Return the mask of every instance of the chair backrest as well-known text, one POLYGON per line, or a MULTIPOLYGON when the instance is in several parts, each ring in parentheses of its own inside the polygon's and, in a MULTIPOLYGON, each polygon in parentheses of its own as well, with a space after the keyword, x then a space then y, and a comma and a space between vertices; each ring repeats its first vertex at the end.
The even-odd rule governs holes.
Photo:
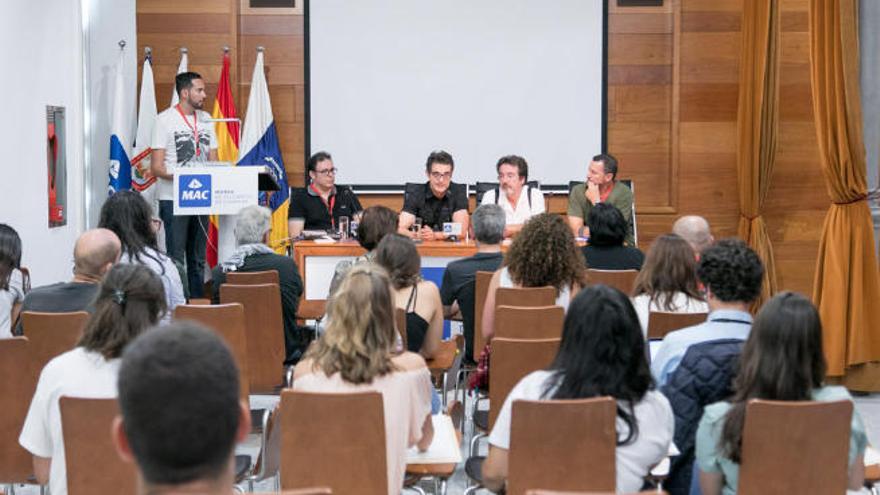
POLYGON ((526 307, 545 306, 550 306, 555 304, 558 292, 556 288, 549 286, 544 287, 535 287, 521 288, 523 287, 509 288, 499 287, 496 292, 496 307, 501 305, 510 306, 526 307))
POLYGON ((649 314, 648 329, 648 339, 662 339, 669 333, 673 331, 705 322, 709 313, 682 313, 660 312, 651 311, 649 314))
POLYGON ((608 270, 588 269, 588 281, 590 285, 595 285, 602 284, 616 288, 628 295, 633 291, 634 282, 639 272, 636 270, 608 270))
POLYGON ((248 371, 251 393, 260 394, 276 394, 276 388, 283 383, 283 365, 286 355, 279 284, 240 285, 227 283, 220 286, 220 303, 240 303, 244 306, 245 326, 245 337, 247 352, 248 371))
POLYGON ((22 448, 18 441, 36 386, 36 376, 30 372, 30 343, 26 337, 16 337, 7 339, 0 339, 0 376, 4 377, 0 382, 0 396, 5 401, 0 411, 0 483, 25 483, 33 473, 32 457, 31 453, 22 448))
POLYGON ((616 415, 616 401, 608 396, 589 399, 533 401, 517 400, 512 404, 509 459, 508 494, 513 495, 524 495, 526 491, 537 487, 562 490, 614 490, 616 485, 615 451, 617 438, 615 425, 616 415))
POLYGON ((489 286, 494 272, 477 271, 475 278, 474 333, 472 352, 474 360, 478 359, 480 354, 485 346, 485 341, 482 331, 482 317, 489 286))
POLYGON ((402 308, 395 308, 394 316, 395 318, 395 324, 402 341, 402 348, 405 352, 408 349, 406 315, 406 310, 402 308))
POLYGON ((245 272, 230 272, 226 273, 226 282, 231 284, 242 285, 271 284, 269 283, 279 284, 279 275, 277 270, 269 270, 265 271, 245 272))
MULTIPOLYGON (((476 197, 476 203, 478 206, 482 203, 482 199, 485 193, 489 191, 499 189, 499 182, 478 182, 474 185, 474 189, 476 197)), ((526 183, 526 187, 534 189, 539 189, 541 184, 537 181, 533 180, 526 183)))
POLYGON ((43 367, 53 358, 74 348, 82 336, 89 314, 84 311, 56 313, 24 311, 22 315, 23 334, 30 340, 31 360, 30 367, 35 376, 38 377, 43 367))
POLYGON ((381 394, 377 392, 330 394, 301 392, 293 390, 284 390, 281 395, 280 423, 282 435, 280 477, 282 490, 315 486, 328 486, 336 493, 356 493, 364 495, 387 495, 389 482, 387 477, 384 408, 381 394))
POLYGON ((839 494, 845 492, 848 479, 848 456, 853 405, 851 401, 823 402, 805 402, 752 400, 747 406, 742 439, 742 461, 740 465, 737 493, 741 495, 769 495, 795 493, 809 493, 813 495, 839 494))
POLYGON ((133 464, 127 463, 120 458, 112 441, 111 426, 119 411, 118 401, 114 399, 88 399, 68 397, 60 397, 60 407, 66 465, 68 495, 89 495, 97 493, 137 493, 137 475, 133 464))
POLYGON ((547 368, 553 360, 558 350, 561 338, 545 339, 512 339, 496 337, 492 341, 492 355, 489 363, 490 371, 489 378, 490 382, 489 393, 491 406, 489 410, 489 427, 492 428, 504 402, 513 387, 524 377, 532 372, 547 368))
POLYGON ((247 402, 250 392, 248 362, 245 325, 245 314, 243 305, 239 303, 211 305, 178 305, 174 310, 174 319, 195 321, 206 326, 219 334, 230 348, 238 366, 240 379, 240 397, 247 402))
POLYGON ((534 307, 519 307, 502 305, 496 307, 495 326, 495 335, 501 337, 519 339, 561 338, 562 331, 565 314, 563 308, 555 305, 534 307))

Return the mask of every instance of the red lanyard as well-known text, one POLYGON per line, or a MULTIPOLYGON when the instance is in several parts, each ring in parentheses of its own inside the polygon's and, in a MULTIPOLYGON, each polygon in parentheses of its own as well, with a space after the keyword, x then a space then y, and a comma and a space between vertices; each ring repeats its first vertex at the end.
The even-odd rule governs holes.
POLYGON ((195 149, 195 156, 199 157, 200 153, 199 138, 197 126, 197 112, 194 111, 193 115, 194 119, 193 125, 190 124, 181 109, 180 104, 176 104, 176 108, 187 126, 189 128, 192 130, 195 149))
POLYGON ((335 204, 335 195, 329 195, 329 203, 325 200, 321 194, 313 184, 308 185, 315 194, 319 197, 324 205, 327 209, 330 217, 331 222, 331 226, 335 227, 335 221, 333 215, 333 211, 335 204))

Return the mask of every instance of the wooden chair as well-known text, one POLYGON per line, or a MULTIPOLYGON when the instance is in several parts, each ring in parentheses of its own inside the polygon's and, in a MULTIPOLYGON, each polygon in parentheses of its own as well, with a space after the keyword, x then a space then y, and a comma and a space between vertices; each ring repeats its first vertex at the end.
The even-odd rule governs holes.
POLYGON ((229 346, 239 370, 240 380, 240 395, 242 400, 248 401, 250 390, 245 326, 245 314, 243 305, 238 303, 210 305, 178 305, 174 312, 174 318, 181 320, 190 320, 201 324, 217 332, 229 346))
POLYGON ((540 487, 563 490, 591 489, 613 491, 616 485, 615 451, 617 438, 615 425, 616 415, 616 401, 609 397, 575 400, 531 401, 517 400, 512 405, 507 493, 514 495, 524 495, 529 488, 540 487))
POLYGON ((546 287, 514 288, 505 288, 499 287, 496 292, 495 305, 500 306, 532 307, 539 306, 551 306, 556 304, 557 290, 553 287, 546 287))
POLYGON ((97 493, 137 493, 137 476, 134 465, 123 461, 118 455, 112 441, 111 428, 114 418, 120 413, 117 399, 88 399, 68 397, 60 397, 60 407, 66 465, 68 495, 89 495, 97 493))
POLYGON ((660 312, 651 311, 649 314, 648 329, 648 340, 655 340, 662 339, 669 333, 673 331, 702 323, 706 321, 708 313, 682 313, 660 312))
POLYGON ((495 325, 495 336, 516 339, 535 339, 560 338, 562 331, 565 314, 563 308, 555 305, 532 307, 518 307, 501 305, 496 308, 495 325))
POLYGON ((74 348, 81 337, 89 316, 86 311, 55 313, 24 311, 22 315, 23 334, 30 340, 31 358, 30 368, 35 377, 39 377, 42 368, 53 358, 74 348))
POLYGON ((7 339, 0 339, 0 376, 4 377, 0 382, 0 397, 4 397, 4 403, 0 411, 0 483, 6 484, 21 483, 28 483, 33 474, 32 454, 21 447, 18 441, 36 386, 36 375, 29 373, 30 353, 30 343, 26 337, 14 337, 7 339))
POLYGON ((188 302, 189 306, 190 305, 198 306, 211 305, 211 299, 205 298, 191 298, 188 302))
POLYGON ((279 285, 273 284, 239 285, 226 283, 220 286, 220 303, 239 303, 243 305, 245 320, 245 338, 246 342, 249 384, 251 393, 260 394, 275 394, 283 381, 286 352, 279 285))
POLYGON ((747 406, 742 439, 742 460, 740 467, 737 493, 741 495, 769 495, 799 493, 809 493, 813 495, 840 494, 846 490, 848 479, 848 459, 853 403, 847 400, 832 402, 803 402, 751 400, 747 406))
POLYGON ((284 389, 281 394, 280 427, 282 432, 280 477, 282 490, 316 486, 328 486, 336 493, 357 493, 363 495, 387 495, 389 482, 387 478, 384 409, 381 393, 374 392, 338 394, 310 393, 284 389))
POLYGON ((226 283, 241 285, 278 284, 280 285, 279 275, 277 270, 266 270, 268 271, 245 272, 230 272, 226 273, 226 283))
POLYGON ((475 300, 474 323, 473 354, 474 360, 478 360, 480 354, 485 346, 485 341, 482 330, 482 317, 489 286, 494 272, 477 271, 475 281, 475 300))
POLYGON ((488 432, 492 428, 502 405, 512 389, 520 380, 531 372, 547 368, 556 356, 561 339, 559 337, 546 339, 514 339, 497 337, 492 340, 492 357, 490 361, 489 387, 490 402, 488 432))
POLYGON ((407 333, 406 316, 406 310, 401 308, 395 308, 394 315, 396 328, 401 338, 403 351, 406 351, 408 348, 407 333))
MULTIPOLYGON (((595 492, 567 491, 533 490, 526 491, 527 495, 619 495, 612 491, 595 492)), ((652 490, 648 491, 643 491, 636 493, 632 493, 627 495, 668 495, 667 491, 657 491, 652 490)))
POLYGON ((601 284, 616 288, 628 295, 632 292, 635 280, 638 274, 638 270, 608 270, 588 269, 588 284, 595 285, 601 284))

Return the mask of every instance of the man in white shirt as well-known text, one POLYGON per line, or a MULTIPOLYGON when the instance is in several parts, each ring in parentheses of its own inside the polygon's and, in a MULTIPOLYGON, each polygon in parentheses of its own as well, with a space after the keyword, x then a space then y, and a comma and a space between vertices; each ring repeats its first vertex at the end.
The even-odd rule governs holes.
POLYGON ((152 136, 151 172, 157 179, 157 193, 159 201, 159 215, 165 225, 166 249, 171 258, 186 269, 187 276, 184 285, 188 284, 190 297, 202 297, 208 221, 207 215, 173 215, 173 186, 174 173, 184 168, 198 166, 205 162, 217 160, 217 141, 213 123, 209 122, 210 115, 202 109, 206 98, 204 81, 198 73, 186 72, 177 75, 175 86, 181 102, 157 115, 152 136))
POLYGON ((528 219, 545 211, 544 198, 539 188, 527 185, 528 177, 528 166, 525 158, 515 155, 509 155, 499 159, 496 165, 498 175, 499 187, 494 190, 487 191, 482 198, 481 205, 492 204, 497 204, 502 207, 506 216, 505 237, 512 237, 518 233, 528 219))

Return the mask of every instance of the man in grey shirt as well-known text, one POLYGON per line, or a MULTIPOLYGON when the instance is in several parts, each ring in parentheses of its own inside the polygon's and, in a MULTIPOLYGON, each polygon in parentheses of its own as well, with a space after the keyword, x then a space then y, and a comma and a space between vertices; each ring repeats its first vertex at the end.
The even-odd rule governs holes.
MULTIPOLYGON (((25 296, 22 306, 22 311, 50 312, 54 313, 78 311, 92 311, 92 306, 100 283, 104 276, 119 259, 121 248, 121 244, 117 236, 108 229, 99 228, 85 231, 77 240, 74 249, 74 275, 71 281, 57 283, 33 289, 25 296)), ((15 329, 15 335, 21 335, 23 330, 20 318, 15 329)))

